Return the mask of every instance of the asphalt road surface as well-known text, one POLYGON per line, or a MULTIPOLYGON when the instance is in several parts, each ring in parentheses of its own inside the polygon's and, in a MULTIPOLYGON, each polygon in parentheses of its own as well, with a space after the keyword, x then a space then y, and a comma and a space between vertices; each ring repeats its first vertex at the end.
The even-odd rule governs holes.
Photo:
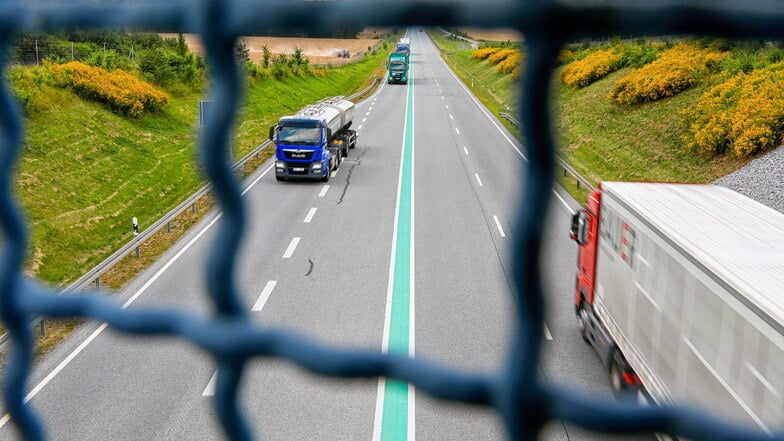
MULTIPOLYGON (((276 182, 271 160, 244 183, 249 223, 236 281, 254 320, 263 325, 290 330, 336 347, 384 349, 417 355, 466 372, 494 370, 501 366, 514 325, 509 274, 513 216, 524 184, 525 149, 481 106, 443 62, 424 32, 412 32, 411 80, 408 85, 384 85, 374 96, 357 105, 358 144, 329 182, 276 182)), ((216 368, 212 359, 184 342, 166 338, 130 338, 97 323, 86 325, 37 365, 30 382, 31 401, 46 423, 49 440, 223 440, 212 405, 216 368)), ((441 402, 400 384, 376 380, 342 381, 314 376, 284 361, 257 358, 242 380, 241 402, 259 440, 370 440, 374 439, 503 440, 506 435, 498 417, 486 408, 441 402)), ((550 213, 541 213, 548 227, 543 260, 548 307, 541 365, 542 379, 567 384, 600 400, 612 400, 607 375, 595 352, 579 338, 571 300, 577 247, 568 239, 569 216, 578 203, 555 187, 550 213)), ((130 308, 171 306, 208 314, 203 271, 219 217, 214 212, 117 297, 130 308)), ((543 440, 588 440, 609 438, 554 422, 546 427, 543 440)), ((12 425, 4 418, 0 439, 16 439, 12 425)))

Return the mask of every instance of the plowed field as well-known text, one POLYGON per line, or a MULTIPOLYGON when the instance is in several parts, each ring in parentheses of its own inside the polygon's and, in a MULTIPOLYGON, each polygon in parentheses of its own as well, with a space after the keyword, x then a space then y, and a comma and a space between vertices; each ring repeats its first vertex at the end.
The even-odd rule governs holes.
POLYGON ((469 35, 471 39, 475 40, 496 41, 503 41, 501 42, 510 41, 514 42, 517 41, 523 41, 523 35, 513 29, 495 29, 473 28, 460 28, 461 31, 469 35))
MULTIPOLYGON (((341 64, 351 61, 362 55, 382 40, 368 38, 352 39, 304 38, 272 37, 242 37, 249 50, 250 59, 257 63, 262 59, 262 48, 265 44, 273 54, 293 54, 295 48, 301 48, 305 56, 309 59, 311 64, 341 64), (350 58, 338 57, 341 50, 348 50, 350 58)), ((185 34, 186 43, 191 51, 200 55, 204 55, 204 50, 198 35, 185 34)), ((160 34, 166 38, 176 38, 177 34, 160 34)))

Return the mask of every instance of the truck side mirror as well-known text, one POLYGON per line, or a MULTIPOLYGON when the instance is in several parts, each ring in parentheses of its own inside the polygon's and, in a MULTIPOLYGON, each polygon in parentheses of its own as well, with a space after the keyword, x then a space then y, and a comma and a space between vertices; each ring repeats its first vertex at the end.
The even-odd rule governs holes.
POLYGON ((326 142, 329 143, 332 139, 332 131, 330 128, 326 128, 326 142))
POLYGON ((585 214, 583 210, 579 210, 572 216, 572 220, 570 230, 570 238, 575 241, 579 244, 584 244, 587 240, 587 225, 588 223, 585 214))
POLYGON ((274 140, 276 131, 278 126, 276 125, 274 125, 269 128, 269 140, 272 141, 274 140))

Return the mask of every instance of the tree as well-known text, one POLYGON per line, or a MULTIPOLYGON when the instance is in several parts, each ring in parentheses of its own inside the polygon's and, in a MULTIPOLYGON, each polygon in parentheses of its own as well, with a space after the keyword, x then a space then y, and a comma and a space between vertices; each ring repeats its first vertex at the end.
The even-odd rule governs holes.
POLYGON ((271 53, 267 45, 263 45, 262 48, 263 55, 262 56, 262 65, 264 68, 268 68, 270 64, 271 53))
POLYGON ((187 45, 185 41, 183 33, 178 33, 177 46, 177 51, 180 56, 181 57, 185 57, 186 54, 188 50, 187 45))
POLYGON ((245 42, 241 40, 237 40, 234 47, 234 53, 235 57, 240 65, 244 66, 251 62, 249 54, 249 50, 245 42))

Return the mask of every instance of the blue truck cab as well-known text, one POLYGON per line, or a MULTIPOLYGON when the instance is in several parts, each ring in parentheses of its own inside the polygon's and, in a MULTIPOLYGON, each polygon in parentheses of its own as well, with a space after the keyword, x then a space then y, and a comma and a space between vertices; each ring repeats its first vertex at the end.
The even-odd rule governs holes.
POLYGON ((315 105, 307 106, 295 115, 282 117, 275 126, 270 127, 269 137, 275 144, 275 165, 276 179, 282 181, 291 178, 318 179, 324 182, 329 180, 331 171, 337 170, 342 158, 348 155, 348 151, 356 145, 356 131, 349 130, 354 111, 354 103, 338 97, 321 101, 315 105))

